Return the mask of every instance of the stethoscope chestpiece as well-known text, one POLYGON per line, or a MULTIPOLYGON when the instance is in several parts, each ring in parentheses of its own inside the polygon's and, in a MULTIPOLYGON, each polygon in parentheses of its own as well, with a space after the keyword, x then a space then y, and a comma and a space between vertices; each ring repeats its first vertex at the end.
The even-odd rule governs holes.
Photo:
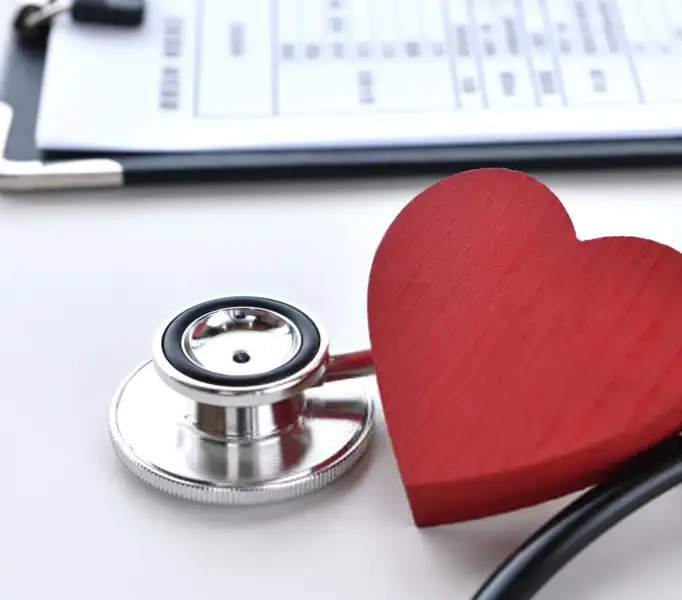
POLYGON ((110 432, 116 454, 128 469, 145 482, 168 493, 190 500, 219 504, 256 504, 296 497, 320 489, 349 471, 360 459, 368 445, 374 423, 373 387, 365 376, 374 373, 370 354, 365 352, 331 357, 326 336, 319 324, 300 309, 278 300, 256 297, 226 297, 207 301, 183 310, 162 327, 154 340, 152 357, 123 382, 113 400, 110 413, 110 432))

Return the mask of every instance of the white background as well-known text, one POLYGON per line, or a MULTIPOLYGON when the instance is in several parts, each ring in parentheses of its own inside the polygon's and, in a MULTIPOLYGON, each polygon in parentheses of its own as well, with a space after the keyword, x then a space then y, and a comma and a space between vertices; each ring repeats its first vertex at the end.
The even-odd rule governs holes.
MULTIPOLYGON (((0 198, 0 373, 2 380, 0 438, 0 599, 135 600, 139 599, 258 598, 405 600, 467 600, 498 563, 565 501, 478 522, 420 530, 413 525, 383 427, 365 465, 342 482, 313 497, 268 508, 236 509, 194 505, 161 495, 136 482, 117 462, 109 445, 106 423, 108 405, 120 379, 149 355, 151 337, 161 320, 184 304, 219 294, 266 293, 303 303, 324 320, 337 351, 366 345, 365 290, 373 250, 393 217, 408 200, 439 177, 163 188, 0 198)), ((625 600, 679 597, 682 586, 682 488, 652 503, 590 547, 545 588, 537 598, 559 600, 625 600)), ((647 236, 682 250, 682 171, 666 171, 554 174, 540 175, 564 200, 582 238, 614 233, 647 236)), ((7 17, 12 3, 1 1, 7 17)))

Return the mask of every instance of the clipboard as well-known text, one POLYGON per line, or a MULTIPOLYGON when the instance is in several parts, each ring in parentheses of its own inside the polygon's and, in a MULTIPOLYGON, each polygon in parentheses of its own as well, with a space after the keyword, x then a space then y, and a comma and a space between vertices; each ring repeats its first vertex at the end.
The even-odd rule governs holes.
POLYGON ((551 170, 665 166, 679 165, 682 161, 682 137, 647 139, 539 142, 436 146, 310 150, 241 151, 141 154, 123 153, 101 154, 89 152, 44 152, 37 148, 34 140, 46 47, 41 44, 27 44, 14 32, 7 49, 3 80, 0 89, 0 191, 25 192, 73 189, 110 188, 148 185, 311 178, 386 176, 437 173, 454 173, 479 167, 504 167, 522 170, 551 170))

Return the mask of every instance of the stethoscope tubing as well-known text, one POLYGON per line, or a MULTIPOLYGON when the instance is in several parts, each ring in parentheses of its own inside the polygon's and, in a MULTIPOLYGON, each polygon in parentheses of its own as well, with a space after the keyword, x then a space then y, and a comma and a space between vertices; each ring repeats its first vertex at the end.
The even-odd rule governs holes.
POLYGON ((362 350, 353 352, 332 355, 328 364, 324 378, 325 382, 337 381, 374 374, 375 370, 371 350, 362 350))
POLYGON ((472 600, 528 600, 536 595, 548 582, 555 575, 577 555, 614 526, 645 505, 673 488, 682 482, 682 437, 675 436, 662 442, 627 462, 609 479, 591 489, 556 515, 522 544, 516 551, 505 560, 474 595, 472 600))

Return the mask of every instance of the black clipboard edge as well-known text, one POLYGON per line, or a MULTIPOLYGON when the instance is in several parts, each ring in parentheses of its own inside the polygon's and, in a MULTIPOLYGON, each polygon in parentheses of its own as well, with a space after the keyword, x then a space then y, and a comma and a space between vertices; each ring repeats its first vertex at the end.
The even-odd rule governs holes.
POLYGON ((417 174, 447 174, 479 167, 502 167, 536 171, 545 170, 590 169, 679 166, 682 162, 682 138, 509 144, 336 150, 317 150, 140 154, 41 152, 35 145, 34 138, 42 81, 45 47, 26 45, 15 36, 8 44, 0 106, 0 191, 20 192, 165 184, 342 177, 393 176, 417 174))
POLYGON ((206 153, 179 155, 148 155, 126 156, 118 159, 123 168, 125 183, 129 185, 159 184, 172 182, 189 183, 237 180, 289 179, 335 177, 393 176, 419 174, 448 173, 483 167, 499 167, 523 170, 557 170, 679 166, 682 162, 682 140, 677 139, 655 140, 605 141, 593 142, 537 144, 513 144, 494 146, 435 147, 306 152, 302 151, 241 153, 232 155, 225 153, 210 154, 206 153))

